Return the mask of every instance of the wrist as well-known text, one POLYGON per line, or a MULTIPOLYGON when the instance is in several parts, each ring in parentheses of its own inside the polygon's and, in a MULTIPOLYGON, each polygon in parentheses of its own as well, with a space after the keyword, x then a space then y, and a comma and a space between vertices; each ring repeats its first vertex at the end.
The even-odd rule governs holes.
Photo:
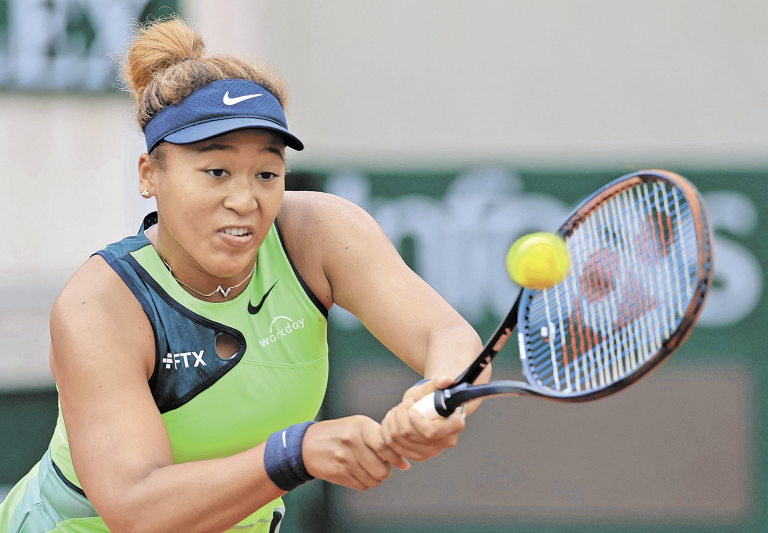
POLYGON ((310 421, 290 426, 283 430, 273 433, 267 440, 264 453, 264 465, 268 476, 277 487, 285 491, 290 491, 308 481, 315 479, 307 470, 304 464, 302 452, 302 442, 307 429, 316 422, 310 421))

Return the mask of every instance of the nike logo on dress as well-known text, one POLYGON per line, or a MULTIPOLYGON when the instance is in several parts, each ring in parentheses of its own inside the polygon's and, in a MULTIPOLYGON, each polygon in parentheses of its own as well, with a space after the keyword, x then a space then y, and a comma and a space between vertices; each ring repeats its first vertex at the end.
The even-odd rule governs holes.
POLYGON ((240 96, 241 97, 230 98, 227 90, 223 98, 223 103, 228 106, 234 105, 246 100, 258 97, 263 95, 261 94, 255 94, 240 96))
POLYGON ((267 297, 270 293, 279 280, 277 280, 264 295, 260 301, 257 306, 253 306, 249 300, 248 305, 248 312, 253 315, 256 315, 261 309, 267 297))

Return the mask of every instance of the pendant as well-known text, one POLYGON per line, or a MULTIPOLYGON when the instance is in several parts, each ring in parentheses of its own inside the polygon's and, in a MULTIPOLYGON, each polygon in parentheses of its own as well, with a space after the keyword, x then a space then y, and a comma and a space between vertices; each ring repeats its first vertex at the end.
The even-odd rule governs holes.
POLYGON ((226 298, 233 287, 227 288, 229 289, 224 290, 220 284, 215 290, 214 293, 217 292, 221 293, 224 298, 226 298))

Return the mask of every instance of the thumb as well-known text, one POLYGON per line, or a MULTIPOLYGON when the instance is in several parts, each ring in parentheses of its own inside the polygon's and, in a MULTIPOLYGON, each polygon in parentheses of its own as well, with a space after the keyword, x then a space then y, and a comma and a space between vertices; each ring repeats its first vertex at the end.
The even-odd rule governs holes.
POLYGON ((444 389, 449 387, 453 384, 454 380, 446 376, 441 376, 433 380, 435 384, 436 389, 434 390, 440 389, 444 389))
POLYGON ((397 456, 400 458, 395 462, 390 464, 394 467, 400 470, 405 471, 411 468, 411 464, 408 460, 401 456, 397 456))
POLYGON ((427 395, 434 392, 439 389, 443 389, 448 387, 453 384, 453 379, 446 376, 440 376, 426 382, 413 386, 406 391, 403 397, 403 402, 411 401, 415 402, 427 395))

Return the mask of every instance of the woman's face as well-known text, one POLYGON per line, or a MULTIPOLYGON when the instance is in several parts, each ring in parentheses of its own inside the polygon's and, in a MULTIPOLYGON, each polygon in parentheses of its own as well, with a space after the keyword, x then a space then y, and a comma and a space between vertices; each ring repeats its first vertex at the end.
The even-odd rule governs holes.
POLYGON ((285 145, 281 137, 267 130, 249 129, 234 132, 189 145, 163 144, 161 161, 157 163, 144 153, 139 164, 141 190, 148 188, 157 201, 159 218, 157 236, 150 236, 162 257, 170 264, 176 277, 207 291, 208 278, 228 278, 251 268, 259 247, 264 240, 280 208, 284 196, 285 145))

